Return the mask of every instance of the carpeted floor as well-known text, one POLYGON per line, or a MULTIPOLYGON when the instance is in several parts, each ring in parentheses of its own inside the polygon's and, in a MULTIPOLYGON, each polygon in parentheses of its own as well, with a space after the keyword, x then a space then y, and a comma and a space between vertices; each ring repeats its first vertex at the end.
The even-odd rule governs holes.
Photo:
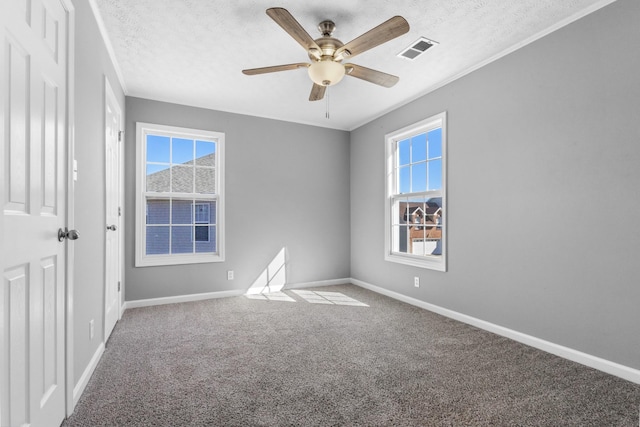
POLYGON ((347 285, 285 292, 270 299, 230 298, 127 310, 114 331, 101 360, 73 414, 62 426, 499 426, 639 426, 640 386, 355 286, 347 285))

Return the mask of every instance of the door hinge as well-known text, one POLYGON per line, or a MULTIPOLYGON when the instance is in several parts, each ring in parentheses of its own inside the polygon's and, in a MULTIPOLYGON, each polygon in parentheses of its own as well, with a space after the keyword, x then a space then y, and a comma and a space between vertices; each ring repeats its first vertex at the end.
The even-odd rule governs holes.
POLYGON ((121 207, 118 207, 118 216, 122 216, 121 209, 121 207))
POLYGON ((122 142, 122 141, 124 137, 124 131, 118 131, 118 142, 122 142))
POLYGON ((121 283, 119 280, 118 285, 117 291, 120 292, 121 288, 121 283))

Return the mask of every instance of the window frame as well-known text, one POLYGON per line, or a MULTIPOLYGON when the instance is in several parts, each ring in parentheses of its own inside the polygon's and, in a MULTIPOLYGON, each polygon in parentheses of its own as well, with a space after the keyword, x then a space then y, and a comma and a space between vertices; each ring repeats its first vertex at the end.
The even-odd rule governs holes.
MULTIPOLYGON (((224 252, 225 247, 224 214, 225 208, 224 187, 224 150, 225 134, 220 132, 140 122, 136 122, 136 190, 135 267, 158 266, 221 262, 225 261, 224 252), (215 141, 215 194, 206 194, 169 192, 146 192, 146 167, 147 163, 146 140, 148 134, 196 140, 215 141), (216 202, 216 252, 208 253, 146 254, 147 204, 147 199, 161 199, 165 197, 173 200, 188 199, 193 200, 192 210, 193 220, 195 225, 195 205, 200 201, 216 202)), ((194 227, 191 240, 196 239, 194 227)))
POLYGON ((385 141, 385 224, 384 260, 386 261, 444 272, 447 272, 447 236, 448 232, 447 185, 447 112, 443 112, 386 134, 385 141), (432 256, 428 255, 415 255, 394 250, 393 221, 394 216, 393 211, 396 200, 400 198, 429 197, 443 197, 441 206, 443 214, 440 218, 442 226, 441 243, 441 255, 432 256), (400 193, 398 175, 394 172, 401 169, 397 165, 398 160, 397 149, 399 142, 422 133, 428 132, 437 128, 441 128, 442 134, 442 190, 429 190, 412 193, 400 193))

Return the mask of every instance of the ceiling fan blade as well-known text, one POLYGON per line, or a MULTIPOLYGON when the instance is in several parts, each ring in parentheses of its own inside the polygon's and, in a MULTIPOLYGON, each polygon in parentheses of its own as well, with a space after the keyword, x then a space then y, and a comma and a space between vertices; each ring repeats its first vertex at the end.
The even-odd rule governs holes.
POLYGON ((339 56, 352 57, 362 53, 370 49, 395 38, 408 32, 410 28, 408 23, 402 16, 395 16, 365 33, 336 50, 334 57, 341 57, 339 56))
POLYGON ((272 66, 241 70, 246 75, 253 75, 269 73, 283 71, 292 70, 300 68, 307 68, 311 65, 307 63, 296 63, 292 64, 288 64, 284 65, 272 66))
POLYGON ((320 56, 321 50, 315 41, 288 11, 283 8, 276 7, 267 9, 266 13, 306 50, 316 50, 320 56))
POLYGON ((345 67, 347 75, 354 77, 388 88, 394 86, 399 81, 399 77, 375 70, 353 64, 346 64, 345 67))
POLYGON ((326 91, 326 86, 319 85, 314 83, 309 97, 309 101, 317 101, 323 99, 324 96, 326 91))

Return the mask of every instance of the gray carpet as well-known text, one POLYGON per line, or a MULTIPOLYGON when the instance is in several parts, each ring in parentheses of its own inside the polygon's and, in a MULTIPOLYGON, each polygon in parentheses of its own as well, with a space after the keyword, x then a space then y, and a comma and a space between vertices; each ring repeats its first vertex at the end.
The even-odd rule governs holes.
POLYGON ((339 292, 369 306, 336 305, 319 294, 313 304, 291 290, 284 293, 295 301, 257 300, 239 297, 127 310, 116 327, 99 364, 73 414, 62 426, 505 426, 639 426, 640 386, 429 312, 350 285, 309 289, 313 291, 339 292))

